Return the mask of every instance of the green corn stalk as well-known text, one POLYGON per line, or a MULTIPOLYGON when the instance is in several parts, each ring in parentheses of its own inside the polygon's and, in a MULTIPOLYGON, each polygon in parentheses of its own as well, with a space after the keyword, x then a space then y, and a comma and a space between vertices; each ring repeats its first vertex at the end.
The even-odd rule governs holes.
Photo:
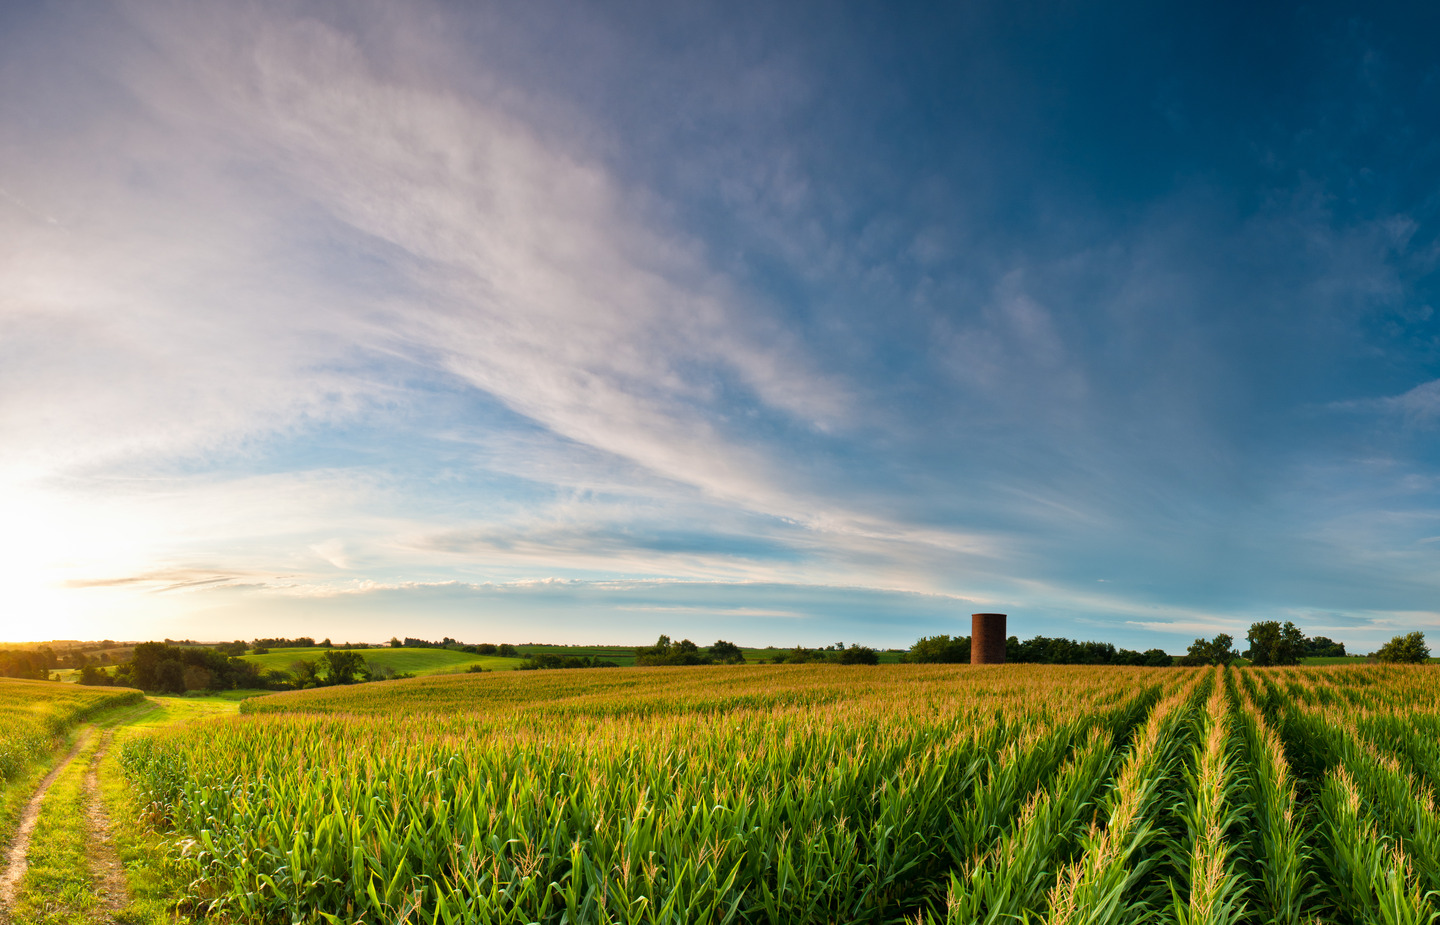
POLYGON ((1152 836, 1155 795, 1167 774, 1179 727, 1183 724, 1201 676, 1197 677, 1189 686, 1157 705, 1122 766, 1107 800, 1107 820, 1104 830, 1093 826, 1085 838, 1085 854, 1062 870, 1048 898, 1049 909, 1046 921, 1055 925, 1093 925, 1131 921, 1139 911, 1129 895, 1132 887, 1144 877, 1148 867, 1141 854, 1152 836))
POLYGON ((997 923, 1014 921, 1040 909, 1053 883, 1054 862, 1077 844, 1095 810, 1094 798, 1108 778, 1116 757, 1105 730, 1096 728, 1061 772, 1053 790, 1038 792, 1027 802, 1014 829, 991 850, 973 862, 963 873, 951 872, 945 907, 945 922, 954 925, 965 923, 997 923))
POLYGON ((1294 785, 1280 738, 1269 725, 1254 699, 1250 684, 1241 684, 1243 705, 1242 728, 1250 761, 1251 804, 1255 807, 1253 842, 1257 849, 1252 854, 1259 873, 1259 901, 1265 910, 1266 920, 1281 925, 1299 925, 1305 919, 1308 902, 1314 891, 1309 870, 1311 854, 1305 843, 1305 830, 1299 816, 1294 785))
POLYGON ((423 679, 398 685, 305 692, 251 707, 239 721, 131 740, 124 765, 155 807, 154 816, 191 840, 184 858, 202 908, 248 922, 620 922, 894 922, 947 883, 956 857, 974 854, 966 845, 1005 834, 1035 788, 1054 777, 1071 741, 1094 726, 1110 731, 1146 688, 1191 681, 1193 672, 1015 666, 997 670, 918 666, 845 674, 803 666, 762 672, 716 669, 562 673, 564 677, 423 679))
POLYGON ((1328 875, 1326 881, 1338 916, 1369 925, 1427 925, 1438 916, 1415 879, 1413 868, 1399 843, 1378 835, 1374 826, 1362 817, 1360 790, 1346 769, 1337 767, 1326 779, 1321 791, 1320 824, 1325 851, 1321 853, 1328 875))
MULTIPOLYGON (((1229 925, 1244 918, 1246 910, 1245 885, 1237 875, 1230 854, 1230 832, 1240 817, 1233 796, 1239 788, 1232 758, 1230 705, 1224 684, 1218 674, 1205 710, 1205 735, 1192 746, 1192 766, 1186 772, 1188 788, 1183 813, 1191 849, 1181 865, 1188 880, 1188 890, 1171 885, 1173 919, 1181 925, 1229 925)), ((1217 672, 1229 672, 1217 667, 1217 672)))

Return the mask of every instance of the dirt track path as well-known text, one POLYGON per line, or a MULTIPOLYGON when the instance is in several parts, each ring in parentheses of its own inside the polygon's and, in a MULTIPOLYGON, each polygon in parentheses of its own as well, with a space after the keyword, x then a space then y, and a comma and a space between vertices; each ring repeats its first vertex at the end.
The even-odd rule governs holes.
POLYGON ((89 838, 89 857, 95 884, 97 921, 107 923, 114 922, 116 915, 129 904, 128 887, 124 869, 116 849, 100 790, 99 775, 100 763, 107 753, 114 734, 114 728, 105 732, 98 748, 92 757, 84 780, 85 808, 89 838))
POLYGON ((28 869, 29 846, 40 812, 42 801, 54 782, 74 760, 91 737, 91 730, 87 729, 79 736, 69 753, 46 775, 25 807, 21 820, 7 854, 3 871, 0 875, 0 923, 10 922, 8 911, 13 906, 19 884, 28 869))

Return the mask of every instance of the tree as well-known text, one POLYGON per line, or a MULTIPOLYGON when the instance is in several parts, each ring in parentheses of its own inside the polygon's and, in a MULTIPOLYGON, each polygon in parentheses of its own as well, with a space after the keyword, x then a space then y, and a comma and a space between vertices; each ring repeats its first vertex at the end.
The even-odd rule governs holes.
POLYGON ((388 643, 390 648, 401 648, 403 645, 402 641, 399 638, 392 636, 388 643))
POLYGON ((353 650, 330 649, 324 653, 320 660, 326 671, 327 679, 330 684, 349 684, 369 679, 368 666, 363 657, 353 650))
POLYGON ((1430 653, 1422 632, 1416 631, 1405 635, 1394 637, 1375 653, 1375 657, 1381 662, 1422 663, 1428 661, 1430 653))
POLYGON ((1344 643, 1334 641, 1325 636, 1318 636, 1305 639, 1305 650, 1302 657, 1347 657, 1344 643))
POLYGON ((1219 634, 1212 640, 1196 639, 1188 649, 1186 655, 1182 657, 1180 663, 1189 666, 1218 664, 1229 665, 1239 654, 1232 648, 1233 638, 1227 634, 1219 634))
POLYGON ((1290 620, 1281 625, 1278 621, 1260 621, 1252 624, 1246 636, 1250 646, 1244 655, 1256 666, 1296 665, 1306 651, 1306 640, 1303 634, 1290 620))
POLYGON ((678 666, 712 664, 712 659, 702 655, 697 645, 689 639, 683 639, 677 643, 673 643, 668 635, 661 634, 658 639, 656 645, 651 647, 637 647, 635 651, 637 666, 678 666))
POLYGON ((879 665, 879 654, 872 648, 852 643, 848 648, 839 653, 838 660, 842 665, 879 665))
POLYGON ((80 670, 78 683, 82 685, 95 686, 113 686, 114 682, 109 675, 92 665, 85 665, 80 670))
POLYGON ((743 664, 745 660, 744 654, 740 647, 732 642, 717 640, 709 649, 709 656, 716 661, 723 664, 743 664))
POLYGON ((931 637, 920 637, 901 658, 901 662, 914 663, 955 663, 968 664, 971 659, 971 637, 960 636, 938 635, 931 637))
POLYGON ((318 683, 317 664, 314 660, 301 658, 290 665, 290 671, 294 678, 297 688, 315 687, 318 683))

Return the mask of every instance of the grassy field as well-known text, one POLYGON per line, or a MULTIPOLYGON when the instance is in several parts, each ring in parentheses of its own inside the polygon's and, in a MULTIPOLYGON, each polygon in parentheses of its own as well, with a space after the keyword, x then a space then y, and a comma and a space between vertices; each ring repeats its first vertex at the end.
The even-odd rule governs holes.
POLYGON ((252 922, 877 922, 1428 922, 1440 909, 1440 814, 1431 795, 1440 784, 1440 677, 1425 667, 1348 665, 1289 669, 1158 669, 1037 666, 808 666, 564 671, 432 678, 283 694, 245 703, 232 723, 132 740, 124 756, 128 775, 184 836, 205 839, 204 861, 179 861, 197 893, 217 912, 252 922))
MULTIPOLYGON (((472 666, 478 666, 488 671, 504 671, 513 669, 521 660, 469 654, 458 650, 418 648, 387 648, 355 650, 368 662, 378 667, 387 667, 399 673, 409 673, 419 676, 464 672, 472 666)), ((268 669, 285 671, 300 659, 317 660, 329 649, 317 648, 274 649, 263 655, 245 655, 245 659, 268 669)))

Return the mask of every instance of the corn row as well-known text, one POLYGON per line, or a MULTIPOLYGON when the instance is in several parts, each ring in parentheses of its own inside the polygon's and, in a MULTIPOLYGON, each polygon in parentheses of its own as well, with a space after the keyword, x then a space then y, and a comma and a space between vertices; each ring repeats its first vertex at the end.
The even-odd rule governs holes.
POLYGON ((1435 911, 1425 890, 1433 891, 1440 877, 1435 865, 1440 853, 1440 821, 1432 794, 1392 756, 1382 755, 1360 732, 1351 707, 1290 707, 1285 721, 1316 764, 1325 769, 1317 801, 1322 821, 1319 856, 1326 876, 1322 878, 1333 914, 1378 921, 1424 913, 1426 922, 1435 911))
POLYGON ((1358 922, 1391 925, 1418 925, 1431 922, 1436 914, 1414 876, 1414 868, 1399 842, 1381 837, 1373 824, 1364 819, 1361 809, 1361 795, 1352 776, 1345 768, 1336 768, 1327 778, 1321 791, 1320 808, 1322 834, 1326 849, 1323 853, 1328 871, 1328 881, 1336 910, 1358 922))
POLYGON ((892 920, 945 881, 953 855, 1013 817, 1027 793, 1055 770, 1070 742, 1100 717, 1121 715, 1135 695, 1175 672, 1113 674, 1061 669, 924 672, 873 672, 847 701, 827 695, 835 673, 710 670, 730 688, 705 694, 705 710, 686 712, 671 704, 639 712, 626 706, 661 699, 677 672, 647 672, 651 687, 595 699, 564 678, 558 705, 454 716, 398 709, 416 723, 389 716, 265 712, 208 730, 135 741, 122 757, 163 818, 194 840, 185 859, 209 908, 248 921, 393 920, 406 910, 434 921, 807 922, 892 920), (719 701, 769 706, 719 710, 719 701), (778 680, 799 681, 789 695, 778 680))
POLYGON ((1268 723, 1252 695, 1250 685, 1240 684, 1243 707, 1242 727, 1249 756, 1251 799, 1255 814, 1253 859, 1259 873, 1261 904, 1265 910, 1265 920, 1280 925, 1298 925, 1302 922, 1307 899, 1310 895, 1307 865, 1309 854, 1304 843, 1304 833, 1298 815, 1295 788, 1280 738, 1268 723))
POLYGON ((1025 805, 1013 830, 989 851, 962 870, 951 874, 945 905, 946 924, 1010 922, 1040 910, 1054 880, 1054 862, 1077 844, 1095 810, 1094 797, 1107 780, 1116 755, 1105 732, 1097 728, 1061 771, 1053 790, 1037 792, 1025 805))
POLYGON ((1192 746, 1192 767, 1187 770, 1187 804, 1183 813, 1191 845, 1190 851, 1182 866, 1188 881, 1188 890, 1178 889, 1172 884, 1172 913, 1180 925, 1225 925, 1240 920, 1245 914, 1244 884, 1236 873, 1230 855, 1229 833, 1239 816, 1232 796, 1237 787, 1231 745, 1230 705, 1223 676, 1226 669, 1217 667, 1215 680, 1206 706, 1204 737, 1192 746))
POLYGON ((1440 889, 1440 816, 1433 792, 1393 756, 1383 754, 1360 733, 1353 715, 1335 710, 1308 713, 1309 733, 1325 750, 1332 765, 1346 770, 1371 807, 1377 822, 1388 832, 1404 840, 1407 853, 1415 859, 1417 869, 1428 891, 1440 889))
POLYGON ((1129 921, 1133 916, 1133 905, 1128 889, 1143 878, 1147 869, 1139 854, 1152 834, 1153 798, 1167 773, 1177 731, 1184 721, 1199 678, 1157 706, 1124 763, 1107 800, 1108 818, 1104 829, 1093 825, 1085 839, 1085 854, 1062 870, 1048 900, 1049 910, 1047 920, 1054 925, 1129 921))

